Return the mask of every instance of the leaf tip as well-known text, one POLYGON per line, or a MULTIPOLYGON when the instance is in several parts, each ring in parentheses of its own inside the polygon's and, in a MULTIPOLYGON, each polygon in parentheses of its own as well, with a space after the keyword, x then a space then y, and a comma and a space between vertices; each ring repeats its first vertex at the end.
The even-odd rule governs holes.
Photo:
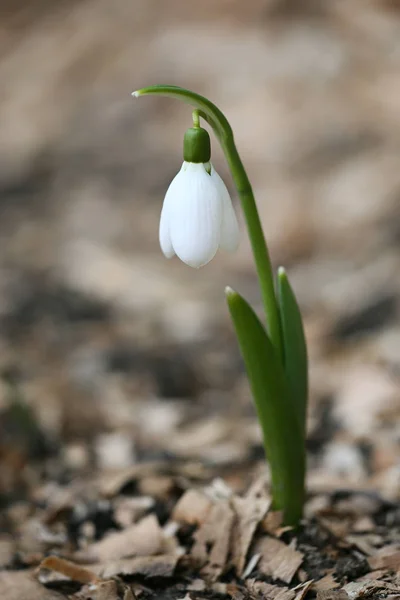
POLYGON ((285 279, 287 278, 287 274, 285 268, 282 266, 280 266, 277 271, 278 277, 280 279, 285 279))
POLYGON ((136 90, 135 92, 134 90, 131 94, 133 97, 138 98, 141 94, 141 90, 136 90))

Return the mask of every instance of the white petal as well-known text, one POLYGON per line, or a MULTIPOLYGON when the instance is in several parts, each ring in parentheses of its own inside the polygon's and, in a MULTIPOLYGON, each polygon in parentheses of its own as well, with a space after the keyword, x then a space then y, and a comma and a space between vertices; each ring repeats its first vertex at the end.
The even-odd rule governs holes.
POLYGON ((159 235, 159 239, 161 250, 167 258, 174 257, 175 253, 172 243, 170 233, 170 207, 173 201, 175 194, 175 190, 179 185, 179 180, 176 179, 179 178, 180 172, 179 172, 172 181, 165 196, 160 218, 159 235))
POLYGON ((239 229, 236 216, 229 193, 222 179, 212 166, 211 176, 221 196, 223 205, 223 211, 219 246, 223 249, 232 252, 238 248, 239 242, 239 229))
POLYGON ((198 268, 208 263, 215 255, 219 246, 222 217, 222 198, 211 177, 206 171, 203 164, 186 163, 174 181, 173 199, 168 209, 169 221, 170 226, 169 230, 173 248, 181 260, 190 266, 198 268))

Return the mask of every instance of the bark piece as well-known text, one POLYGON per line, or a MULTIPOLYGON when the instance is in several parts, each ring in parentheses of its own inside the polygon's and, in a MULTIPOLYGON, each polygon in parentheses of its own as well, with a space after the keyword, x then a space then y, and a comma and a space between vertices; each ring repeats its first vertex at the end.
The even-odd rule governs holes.
POLYGON ((290 583, 303 560, 303 554, 279 540, 271 537, 264 537, 255 544, 254 552, 262 555, 258 564, 259 570, 265 575, 270 576, 274 579, 278 579, 288 584, 290 583))
POLYGON ((213 506, 206 520, 196 533, 195 538, 195 542, 191 553, 194 558, 204 565, 201 572, 205 577, 215 581, 223 572, 226 566, 230 546, 231 534, 235 516, 233 511, 230 506, 228 501, 221 501, 213 506))

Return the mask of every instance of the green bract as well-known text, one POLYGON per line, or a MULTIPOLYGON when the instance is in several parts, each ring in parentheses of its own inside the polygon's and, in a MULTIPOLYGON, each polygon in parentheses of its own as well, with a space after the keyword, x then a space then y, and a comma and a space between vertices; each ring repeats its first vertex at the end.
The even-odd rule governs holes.
POLYGON ((306 345, 302 320, 296 299, 284 270, 279 268, 277 279, 277 290, 275 290, 273 271, 252 188, 236 147, 232 130, 224 114, 212 103, 201 95, 176 86, 159 85, 141 89, 132 94, 137 97, 149 94, 163 95, 179 99, 194 107, 193 118, 194 126, 185 137, 184 157, 187 162, 208 162, 209 158, 203 161, 207 154, 207 143, 205 135, 200 132, 199 121, 202 117, 212 128, 224 152, 240 199, 253 252, 265 315, 265 327, 250 306, 239 294, 228 288, 227 301, 246 368, 252 393, 263 434, 264 445, 271 469, 271 483, 274 507, 283 510, 285 522, 295 526, 301 519, 304 501, 305 463, 305 438, 308 386, 306 345))

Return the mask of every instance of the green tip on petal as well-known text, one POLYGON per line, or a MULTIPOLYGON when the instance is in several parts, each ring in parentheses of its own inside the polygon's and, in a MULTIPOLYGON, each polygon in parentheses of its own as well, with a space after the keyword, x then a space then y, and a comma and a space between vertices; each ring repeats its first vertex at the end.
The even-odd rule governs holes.
POLYGON ((204 128, 198 127, 191 127, 185 133, 184 138, 183 151, 184 161, 192 163, 200 163, 204 164, 209 162, 211 157, 211 148, 210 137, 208 133, 204 128))

